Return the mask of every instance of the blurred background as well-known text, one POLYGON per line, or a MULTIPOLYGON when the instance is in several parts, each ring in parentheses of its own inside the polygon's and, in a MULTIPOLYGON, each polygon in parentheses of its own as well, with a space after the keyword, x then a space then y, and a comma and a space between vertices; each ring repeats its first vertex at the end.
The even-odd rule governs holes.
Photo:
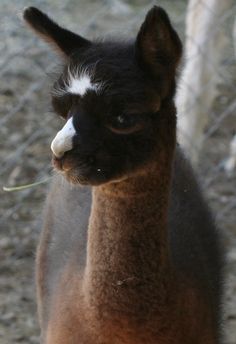
POLYGON ((36 313, 34 281, 34 253, 40 230, 41 214, 46 193, 49 187, 49 182, 23 191, 5 193, 1 187, 27 184, 49 178, 52 171, 50 160, 50 142, 63 123, 51 110, 49 93, 52 73, 61 61, 58 57, 25 26, 21 19, 21 12, 25 6, 37 6, 63 25, 89 38, 94 38, 105 35, 122 35, 130 37, 135 35, 148 9, 154 4, 162 5, 169 14, 186 47, 186 54, 180 70, 179 87, 176 99, 179 111, 179 139, 194 164, 206 196, 209 201, 222 236, 222 244, 226 250, 226 290, 224 300, 225 344, 236 344, 236 174, 235 170, 236 154, 236 102, 235 97, 236 75, 236 27, 235 23, 236 11, 236 3, 232 0, 164 0, 160 1, 134 0, 9 0, 0 0, 0 162, 0 287, 0 344, 23 343, 39 343, 39 332, 36 313))

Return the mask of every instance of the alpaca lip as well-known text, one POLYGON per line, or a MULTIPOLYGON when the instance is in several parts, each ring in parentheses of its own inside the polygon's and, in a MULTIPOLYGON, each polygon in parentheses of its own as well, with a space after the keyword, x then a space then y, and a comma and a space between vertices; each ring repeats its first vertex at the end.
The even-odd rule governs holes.
POLYGON ((63 158, 57 158, 54 154, 52 158, 52 163, 54 167, 60 171, 65 172, 67 172, 73 169, 73 166, 70 166, 72 165, 65 162, 67 161, 63 158))
MULTIPOLYGON (((67 179, 78 180, 76 179, 80 180, 87 179, 83 175, 87 173, 83 173, 78 166, 71 161, 66 155, 61 158, 57 158, 54 154, 52 157, 52 163, 53 165, 58 171, 63 173, 67 179)), ((101 172, 100 168, 98 173, 102 173, 101 172)))
POLYGON ((56 170, 64 176, 64 178, 73 184, 90 185, 95 185, 93 186, 99 185, 107 181, 107 177, 105 171, 100 167, 83 166, 82 168, 81 166, 71 163, 65 158, 67 157, 62 158, 58 158, 53 155, 52 159, 52 163, 56 170))
POLYGON ((54 154, 52 158, 52 163, 55 168, 61 171, 63 171, 62 160, 62 159, 57 158, 54 154))

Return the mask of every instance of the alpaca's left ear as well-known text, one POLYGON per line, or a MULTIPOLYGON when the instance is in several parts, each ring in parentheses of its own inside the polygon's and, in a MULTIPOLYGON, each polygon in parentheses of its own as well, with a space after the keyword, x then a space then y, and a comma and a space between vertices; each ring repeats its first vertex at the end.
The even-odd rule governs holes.
POLYGON ((166 67, 170 71, 174 72, 180 60, 182 51, 182 44, 176 32, 171 25, 169 18, 165 11, 161 7, 154 6, 147 14, 138 34, 135 45, 136 57, 141 65, 148 70, 154 75, 158 75, 160 68, 166 67))
POLYGON ((59 25, 52 20, 45 14, 36 8, 32 7, 24 9, 23 18, 36 33, 38 35, 44 40, 55 47, 57 51, 66 57, 70 56, 73 52, 81 48, 87 47, 87 46, 91 45, 91 42, 76 34, 59 26, 59 25))

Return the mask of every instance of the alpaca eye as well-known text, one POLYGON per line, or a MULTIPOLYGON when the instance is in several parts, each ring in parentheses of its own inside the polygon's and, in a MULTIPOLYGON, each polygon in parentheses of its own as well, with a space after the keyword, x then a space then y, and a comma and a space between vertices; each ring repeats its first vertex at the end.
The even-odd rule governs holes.
POLYGON ((144 123, 142 119, 140 116, 132 114, 127 115, 123 114, 114 118, 108 126, 109 129, 113 132, 119 134, 127 134, 135 132, 142 128, 144 123))
POLYGON ((134 115, 118 115, 120 116, 116 117, 113 123, 114 127, 116 127, 118 129, 129 128, 133 126, 137 123, 137 117, 136 119, 134 115))
POLYGON ((124 116, 120 115, 117 117, 117 122, 120 124, 124 124, 125 120, 126 120, 124 116))

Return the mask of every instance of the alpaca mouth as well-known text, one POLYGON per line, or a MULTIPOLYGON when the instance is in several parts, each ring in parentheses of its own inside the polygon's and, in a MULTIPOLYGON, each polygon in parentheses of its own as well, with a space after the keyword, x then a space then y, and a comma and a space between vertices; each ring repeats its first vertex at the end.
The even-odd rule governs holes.
POLYGON ((63 157, 59 158, 54 155, 52 157, 52 163, 55 168, 60 171, 66 173, 71 171, 75 169, 77 170, 81 170, 81 172, 88 170, 91 168, 91 162, 87 159, 82 159, 80 158, 71 151, 71 153, 69 152, 64 154, 63 157))
POLYGON ((63 173, 63 174, 66 180, 71 183, 77 185, 75 184, 85 185, 89 185, 90 183, 87 177, 83 175, 76 169, 72 169, 70 170, 63 173))
POLYGON ((94 166, 95 165, 91 161, 81 161, 66 155, 62 158, 58 158, 53 155, 52 159, 52 163, 56 170, 64 176, 66 180, 73 184, 90 185, 99 185, 105 182, 107 178, 106 177, 106 172, 102 168, 94 166))
POLYGON ((63 171, 63 167, 62 160, 57 158, 57 157, 53 155, 52 160, 52 164, 55 169, 61 171, 63 171))

